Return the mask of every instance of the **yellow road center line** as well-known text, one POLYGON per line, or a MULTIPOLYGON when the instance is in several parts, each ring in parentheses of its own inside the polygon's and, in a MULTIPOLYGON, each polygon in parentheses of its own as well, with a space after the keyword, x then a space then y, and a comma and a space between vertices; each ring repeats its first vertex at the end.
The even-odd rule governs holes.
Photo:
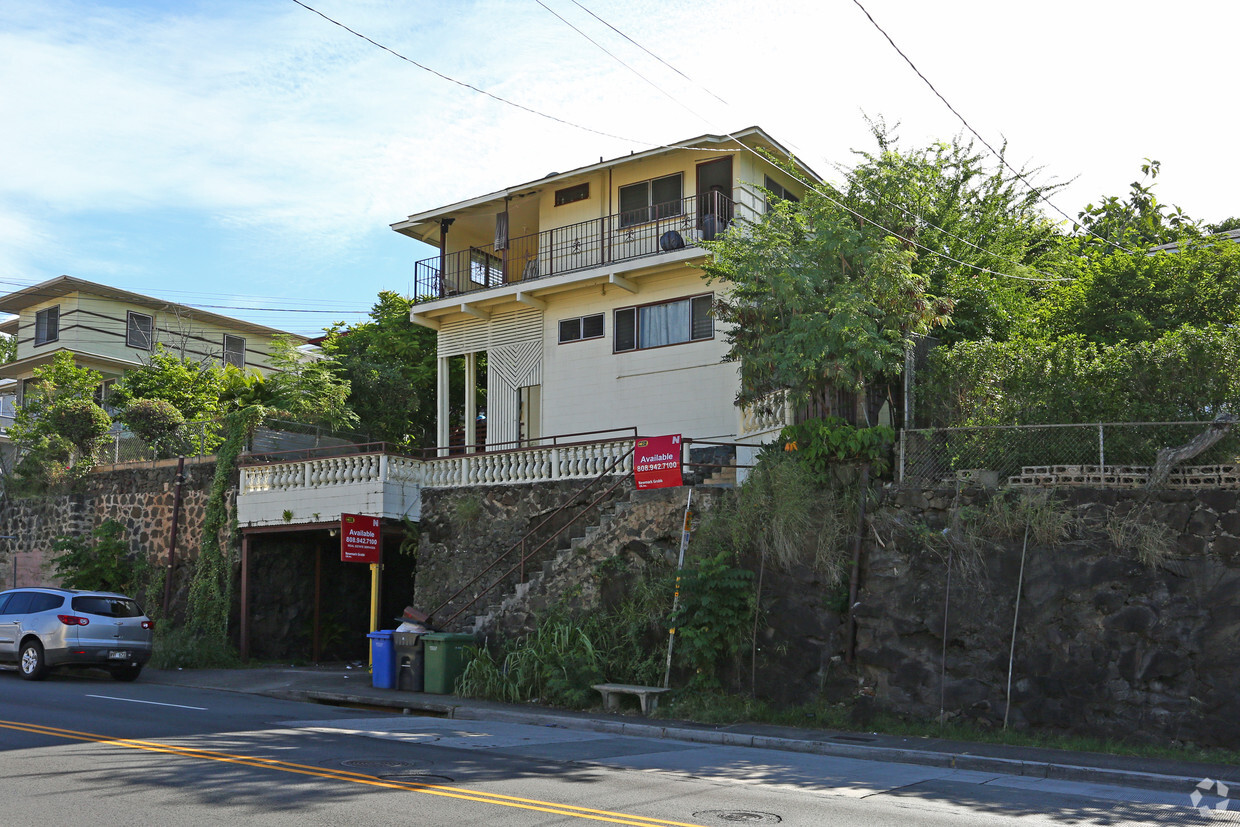
POLYGON ((344 770, 335 770, 265 758, 174 745, 142 740, 117 738, 98 734, 28 723, 0 720, 0 728, 74 740, 107 744, 145 751, 162 753, 323 778, 383 788, 407 791, 580 818, 639 827, 703 827, 695 824, 657 819, 630 814, 511 796, 457 787, 451 787, 407 781, 394 781, 344 770))

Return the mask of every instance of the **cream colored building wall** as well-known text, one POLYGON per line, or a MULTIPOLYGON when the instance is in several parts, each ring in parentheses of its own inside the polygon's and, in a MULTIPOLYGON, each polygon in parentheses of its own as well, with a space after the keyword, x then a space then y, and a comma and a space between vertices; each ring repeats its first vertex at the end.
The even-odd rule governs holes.
POLYGON ((613 353, 615 309, 711 292, 696 269, 681 266, 664 274, 643 279, 641 292, 635 295, 614 286, 552 296, 545 313, 541 432, 546 435, 635 426, 644 435, 677 433, 701 439, 734 437, 738 418, 733 402, 738 388, 737 365, 720 361, 728 350, 718 323, 714 339, 622 353, 613 353), (604 337, 558 345, 559 320, 602 312, 604 316, 604 337))
POLYGON ((177 312, 175 307, 160 309, 132 304, 77 291, 22 310, 20 317, 18 359, 61 348, 139 364, 149 351, 127 345, 127 313, 131 311, 152 316, 154 323, 154 341, 168 350, 191 360, 207 359, 221 365, 225 333, 245 338, 247 368, 256 368, 265 373, 270 373, 271 336, 252 333, 211 323, 177 312), (35 347, 34 336, 37 311, 56 305, 60 306, 59 339, 35 347))

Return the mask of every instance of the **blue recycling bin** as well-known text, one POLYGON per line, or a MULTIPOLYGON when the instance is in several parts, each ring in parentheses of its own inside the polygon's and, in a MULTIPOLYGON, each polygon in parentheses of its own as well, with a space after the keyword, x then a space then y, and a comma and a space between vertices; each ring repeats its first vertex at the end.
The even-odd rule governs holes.
POLYGON ((395 649, 393 643, 393 632, 389 630, 381 630, 368 633, 367 637, 371 640, 372 684, 373 688, 390 689, 396 689, 396 666, 395 649))

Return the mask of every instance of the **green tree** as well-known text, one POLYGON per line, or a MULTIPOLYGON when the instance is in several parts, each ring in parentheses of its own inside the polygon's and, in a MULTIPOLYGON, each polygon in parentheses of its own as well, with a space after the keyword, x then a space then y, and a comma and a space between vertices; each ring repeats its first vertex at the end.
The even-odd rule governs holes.
MULTIPOLYGON (((322 348, 339 362, 341 374, 350 381, 350 404, 359 416, 360 428, 377 439, 411 447, 428 447, 436 445, 436 429, 437 337, 434 331, 412 323, 409 318, 412 302, 391 291, 382 291, 369 314, 369 321, 351 326, 337 324, 330 329, 322 348)), ((464 373, 457 368, 453 386, 461 386, 464 373)))
MULTIPOLYGON (((704 267, 708 280, 726 286, 716 300, 715 317, 728 325, 725 335, 730 359, 740 362, 739 404, 758 404, 771 392, 787 389, 796 403, 818 398, 831 388, 870 389, 870 398, 881 401, 902 370, 907 337, 948 321, 953 302, 933 297, 927 290, 927 279, 912 272, 913 253, 891 236, 883 237, 870 225, 861 225, 822 194, 811 191, 802 202, 777 201, 760 222, 707 243, 713 257, 704 267)), ((873 417, 878 405, 869 405, 866 416, 873 417)))
POLYGON ((1151 255, 1118 251, 1090 253, 1077 281, 1056 287, 1046 293, 1039 307, 1032 314, 1029 335, 1041 337, 1079 334, 1094 342, 1152 341, 1183 326, 1234 325, 1240 322, 1240 245, 1230 243, 1210 244, 1198 239, 1185 238, 1178 252, 1159 252, 1151 255))
POLYGON ((122 420, 127 407, 137 400, 162 400, 172 405, 185 420, 214 419, 220 415, 220 397, 223 387, 223 371, 215 365, 183 359, 158 344, 143 364, 128 370, 112 392, 109 402, 120 411, 122 420))
POLYGON ((302 352, 286 336, 273 337, 270 363, 276 372, 264 381, 271 407, 281 414, 299 423, 322 425, 337 429, 356 427, 360 419, 349 406, 350 382, 339 374, 340 365, 330 354, 302 352))
POLYGON ((110 591, 142 597, 152 577, 152 565, 141 555, 132 554, 124 538, 124 526, 113 520, 105 520, 86 537, 60 536, 53 543, 52 548, 56 553, 52 560, 61 582, 69 588, 110 591))
POLYGON ((1021 169, 1020 179, 1001 165, 990 167, 969 141, 938 142, 922 148, 901 149, 892 129, 880 120, 869 122, 878 150, 857 152, 860 161, 848 171, 848 186, 840 197, 855 213, 915 244, 912 272, 926 279, 930 293, 951 296, 955 303, 950 327, 936 335, 946 342, 982 338, 1003 339, 1013 334, 1051 278, 1072 278, 1075 274, 1074 249, 1041 210, 1041 200, 1063 186, 1053 181, 1030 188, 1025 182, 1039 179, 1040 169, 1021 169))
POLYGON ((111 424, 111 419, 94 400, 103 378, 97 370, 78 366, 71 353, 59 350, 50 363, 34 369, 32 381, 25 393, 22 406, 17 409, 9 437, 24 453, 17 470, 19 476, 32 482, 51 482, 71 468, 81 471, 88 470, 93 464, 94 451, 111 424))
POLYGON ((1182 236, 1199 234, 1201 226, 1178 206, 1162 204, 1154 194, 1154 181, 1160 173, 1160 162, 1147 158, 1141 167, 1142 178, 1131 183, 1127 198, 1121 199, 1116 196, 1105 197, 1096 205, 1089 203, 1078 215, 1084 231, 1078 236, 1084 247, 1100 248, 1105 252, 1121 249, 1143 248, 1171 242, 1182 236))

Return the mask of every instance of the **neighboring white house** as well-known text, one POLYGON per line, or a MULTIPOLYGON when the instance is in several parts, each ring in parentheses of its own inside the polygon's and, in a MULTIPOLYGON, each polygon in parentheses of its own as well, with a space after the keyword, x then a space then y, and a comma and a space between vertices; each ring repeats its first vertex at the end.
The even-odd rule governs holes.
POLYGON ((788 151, 758 127, 728 135, 709 135, 595 164, 420 213, 393 225, 394 230, 440 248, 439 256, 416 263, 413 322, 438 330, 439 377, 438 406, 439 445, 447 445, 453 426, 464 425, 466 443, 474 443, 477 408, 472 392, 479 353, 486 353, 486 448, 533 444, 549 436, 634 427, 642 434, 680 433, 695 439, 753 441, 783 424, 782 412, 761 422, 736 409, 737 365, 723 361, 728 347, 709 310, 717 286, 705 283, 700 266, 707 253, 698 244, 738 222, 757 220, 765 210, 769 191, 780 197, 799 199, 805 190, 800 180, 821 181, 813 171, 798 163, 793 177, 761 156, 790 157, 788 151), (464 423, 449 422, 449 383, 449 359, 463 358, 467 373, 464 423))
POLYGON ((7 390, 8 399, 0 399, 0 416, 12 407, 14 395, 19 399, 35 368, 50 363, 58 351, 70 351, 80 365, 98 370, 104 377, 104 390, 128 369, 143 363, 158 343, 186 359, 232 365, 269 374, 272 337, 285 334, 295 345, 305 342, 304 337, 179 304, 68 276, 61 276, 0 297, 0 312, 14 315, 0 324, 0 332, 17 338, 16 360, 0 366, 0 394, 7 390))

